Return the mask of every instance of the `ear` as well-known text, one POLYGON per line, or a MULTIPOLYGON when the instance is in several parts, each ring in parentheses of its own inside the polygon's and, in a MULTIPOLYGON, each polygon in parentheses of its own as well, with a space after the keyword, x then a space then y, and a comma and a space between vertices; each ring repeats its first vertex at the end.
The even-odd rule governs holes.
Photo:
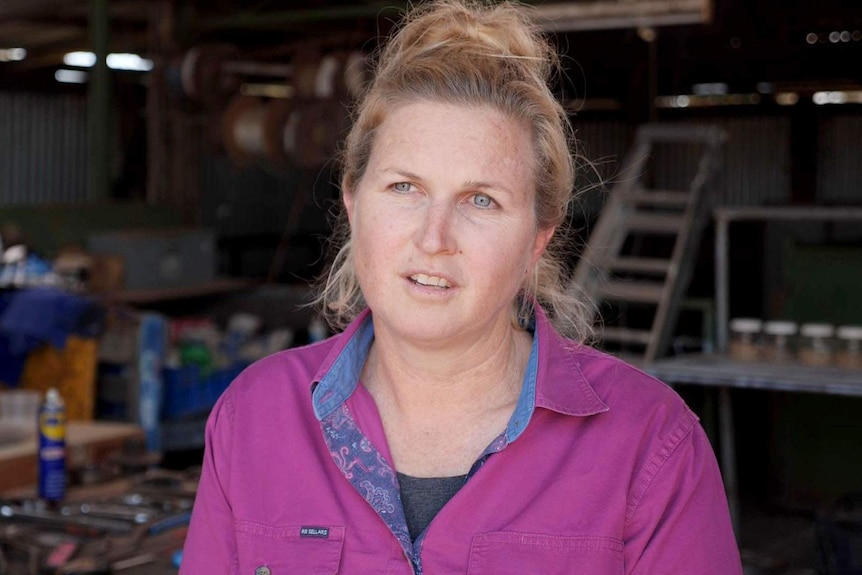
POLYGON ((555 226, 538 230, 536 234, 531 252, 531 265, 534 265, 539 259, 544 252, 555 232, 555 226))
POLYGON ((344 182, 342 184, 342 201, 343 201, 348 220, 351 226, 353 225, 354 190, 344 182))

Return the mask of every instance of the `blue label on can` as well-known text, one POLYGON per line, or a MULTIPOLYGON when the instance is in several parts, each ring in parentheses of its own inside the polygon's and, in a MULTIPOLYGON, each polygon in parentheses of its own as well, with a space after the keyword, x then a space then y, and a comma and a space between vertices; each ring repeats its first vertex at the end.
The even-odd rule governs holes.
POLYGON ((38 471, 39 481, 38 489, 40 498, 51 501, 58 501, 63 499, 66 485, 65 412, 62 408, 58 409, 48 406, 42 408, 39 414, 39 467, 38 471))

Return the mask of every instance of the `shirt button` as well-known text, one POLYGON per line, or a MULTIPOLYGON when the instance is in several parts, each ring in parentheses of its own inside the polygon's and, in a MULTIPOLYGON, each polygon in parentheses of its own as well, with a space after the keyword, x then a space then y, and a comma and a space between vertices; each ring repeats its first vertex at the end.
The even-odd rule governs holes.
POLYGON ((258 566, 255 571, 255 575, 271 575, 271 571, 269 567, 264 565, 262 566, 258 566))

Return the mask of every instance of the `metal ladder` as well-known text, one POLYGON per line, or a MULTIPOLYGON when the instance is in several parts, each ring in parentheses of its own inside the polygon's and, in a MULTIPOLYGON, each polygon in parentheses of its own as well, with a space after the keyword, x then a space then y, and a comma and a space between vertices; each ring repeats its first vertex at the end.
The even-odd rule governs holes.
POLYGON ((663 355, 673 337, 681 299, 688 287, 706 214, 703 188, 719 164, 721 149, 727 137, 725 132, 716 126, 658 123, 641 126, 623 165, 622 180, 612 188, 572 276, 570 288, 593 304, 592 308, 605 317, 595 318, 600 347, 620 352, 632 361, 649 362, 663 355), (688 172, 670 188, 650 164, 659 149, 671 152, 675 167, 673 173, 688 172))

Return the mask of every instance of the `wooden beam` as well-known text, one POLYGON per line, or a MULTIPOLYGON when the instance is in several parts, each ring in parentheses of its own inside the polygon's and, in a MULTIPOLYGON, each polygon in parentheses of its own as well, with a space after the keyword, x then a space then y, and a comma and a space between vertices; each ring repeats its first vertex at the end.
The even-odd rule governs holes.
MULTIPOLYGON (((28 55, 23 61, 15 63, 15 70, 21 72, 53 67, 62 65, 64 54, 73 51, 91 51, 92 40, 87 30, 82 30, 78 36, 62 42, 32 50, 26 43, 22 46, 28 49, 28 55)), ((126 52, 146 54, 148 49, 148 33, 144 31, 131 32, 114 29, 110 42, 109 52, 126 52)))
POLYGON ((708 23, 712 17, 712 0, 598 0, 589 2, 565 2, 542 4, 536 7, 536 12, 540 26, 546 31, 561 32, 566 31, 629 28, 702 23, 708 23))
POLYGON ((31 21, 17 21, 13 21, 0 23, 0 36, 3 40, 4 47, 11 46, 19 46, 31 51, 42 46, 54 44, 77 38, 86 34, 87 30, 85 26, 79 26, 68 24, 47 25, 42 23, 31 21))
MULTIPOLYGON (((0 4, 0 21, 11 18, 16 18, 38 14, 43 14, 49 11, 55 11, 66 8, 70 5, 70 0, 3 0, 0 4)), ((71 0, 77 2, 87 5, 79 0, 71 0)))
MULTIPOLYGON (((91 15, 89 3, 85 0, 1 0, 0 5, 0 21, 7 19, 37 16, 43 17, 47 15, 88 19, 91 15)), ((114 0, 108 8, 108 12, 111 20, 146 22, 149 17, 146 9, 149 4, 147 0, 114 0)))

